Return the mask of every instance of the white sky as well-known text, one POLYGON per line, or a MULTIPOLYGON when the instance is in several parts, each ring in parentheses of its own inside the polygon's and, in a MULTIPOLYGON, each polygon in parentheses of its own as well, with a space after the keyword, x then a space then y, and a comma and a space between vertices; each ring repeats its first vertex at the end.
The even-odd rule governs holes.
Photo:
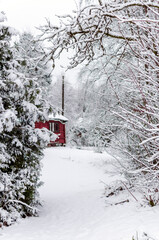
POLYGON ((45 17, 51 19, 53 23, 54 22, 56 23, 57 19, 54 15, 60 15, 64 14, 69 13, 76 9, 76 5, 75 0, 0 0, 0 11, 4 11, 7 15, 8 23, 12 26, 21 31, 34 31, 34 30, 35 25, 36 27, 45 23, 45 17))

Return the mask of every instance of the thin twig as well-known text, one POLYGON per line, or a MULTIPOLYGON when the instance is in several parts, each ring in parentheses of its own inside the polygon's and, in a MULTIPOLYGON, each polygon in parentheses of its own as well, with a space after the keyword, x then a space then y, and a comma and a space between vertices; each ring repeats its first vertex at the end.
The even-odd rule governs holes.
POLYGON ((120 182, 125 186, 125 187, 127 190, 136 201, 138 202, 137 198, 135 197, 127 187, 123 181, 120 182))

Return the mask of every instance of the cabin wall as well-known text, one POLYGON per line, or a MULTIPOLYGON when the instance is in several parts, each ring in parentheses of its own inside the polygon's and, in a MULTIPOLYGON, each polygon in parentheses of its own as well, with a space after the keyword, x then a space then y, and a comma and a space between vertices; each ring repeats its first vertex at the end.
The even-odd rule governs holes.
POLYGON ((58 144, 64 145, 66 143, 65 134, 65 124, 61 123, 60 121, 56 121, 50 120, 49 123, 51 123, 51 122, 55 124, 58 124, 58 129, 56 128, 54 129, 54 133, 58 135, 60 137, 54 141, 56 142, 54 143, 60 143, 58 144))
POLYGON ((37 128, 41 129, 45 127, 46 128, 49 130, 49 122, 36 122, 35 124, 35 128, 37 128))
POLYGON ((48 129, 48 130, 52 130, 54 133, 58 135, 58 137, 54 142, 52 141, 51 140, 50 145, 65 145, 66 143, 65 125, 65 124, 59 121, 50 120, 44 123, 45 122, 36 122, 35 124, 35 128, 43 129, 42 128, 44 127, 48 129), (49 123, 53 123, 53 125, 51 128, 51 124, 49 123))

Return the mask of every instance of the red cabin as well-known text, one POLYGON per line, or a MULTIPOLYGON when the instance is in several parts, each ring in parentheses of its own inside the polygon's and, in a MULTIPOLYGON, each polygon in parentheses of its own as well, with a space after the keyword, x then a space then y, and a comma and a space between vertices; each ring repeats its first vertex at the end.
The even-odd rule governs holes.
POLYGON ((40 128, 38 129, 44 128, 44 127, 58 135, 58 137, 55 141, 51 141, 49 145, 50 146, 54 146, 58 145, 65 146, 66 144, 66 137, 65 128, 65 124, 68 120, 67 118, 62 115, 57 114, 57 115, 54 116, 52 115, 49 116, 49 121, 43 122, 36 122, 35 124, 35 128, 40 128))

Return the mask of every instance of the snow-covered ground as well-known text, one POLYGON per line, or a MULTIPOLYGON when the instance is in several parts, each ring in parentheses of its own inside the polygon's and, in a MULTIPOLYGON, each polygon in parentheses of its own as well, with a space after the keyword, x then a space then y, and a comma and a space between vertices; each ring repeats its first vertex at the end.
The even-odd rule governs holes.
POLYGON ((8 228, 4 228, 0 230, 0 239, 3 240, 131 240, 134 234, 139 233, 146 232, 156 239, 159 239, 159 207, 151 208, 146 208, 140 207, 128 193, 124 195, 125 199, 130 199, 129 203, 114 205, 110 205, 110 199, 106 199, 103 195, 104 191, 104 183, 109 183, 119 176, 113 174, 113 168, 110 163, 113 159, 107 154, 96 153, 88 150, 80 150, 60 147, 58 148, 50 148, 45 150, 45 156, 43 160, 43 170, 42 179, 45 183, 41 190, 41 197, 44 201, 43 208, 40 209, 40 217, 30 218, 22 220, 8 228))

